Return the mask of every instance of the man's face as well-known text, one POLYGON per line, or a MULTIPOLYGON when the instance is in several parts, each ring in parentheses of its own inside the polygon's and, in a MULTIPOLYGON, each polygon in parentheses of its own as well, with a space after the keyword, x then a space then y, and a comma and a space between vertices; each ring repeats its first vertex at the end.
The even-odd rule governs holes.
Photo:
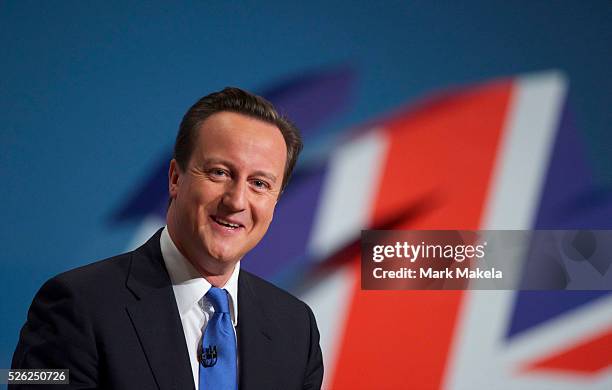
POLYGON ((214 273, 228 265, 237 262, 262 239, 272 220, 274 210, 281 188, 286 160, 287 149, 283 136, 276 126, 244 115, 231 112, 221 112, 212 115, 201 124, 189 163, 182 171, 172 159, 169 175, 169 189, 172 202, 168 216, 172 237, 181 252, 198 268, 214 273))

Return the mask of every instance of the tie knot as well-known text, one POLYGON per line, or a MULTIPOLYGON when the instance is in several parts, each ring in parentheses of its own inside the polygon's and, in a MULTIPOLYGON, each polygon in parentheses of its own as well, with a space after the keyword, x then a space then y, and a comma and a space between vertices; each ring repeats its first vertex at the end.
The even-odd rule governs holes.
POLYGON ((211 287, 206 294, 207 299, 211 302, 214 308, 216 313, 229 313, 229 304, 227 290, 215 287, 211 287))

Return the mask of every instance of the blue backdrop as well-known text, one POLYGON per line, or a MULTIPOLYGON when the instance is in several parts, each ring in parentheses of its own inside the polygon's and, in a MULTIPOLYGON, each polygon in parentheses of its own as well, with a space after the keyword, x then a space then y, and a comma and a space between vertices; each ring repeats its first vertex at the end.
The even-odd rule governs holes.
POLYGON ((229 84, 260 92, 284 80, 327 69, 350 69, 355 81, 346 110, 325 123, 305 149, 308 155, 329 136, 433 91, 489 78, 541 70, 560 69, 570 80, 570 100, 578 128, 584 132, 589 155, 601 185, 612 187, 612 78, 609 71, 612 64, 612 7, 609 2, 450 2, 442 6, 437 2, 308 2, 249 2, 239 5, 222 2, 157 2, 5 1, 0 4, 0 119, 1 230, 0 271, 2 324, 0 330, 0 367, 8 367, 19 331, 34 293, 46 279, 64 270, 124 251, 138 223, 112 223, 112 217, 171 148, 178 124, 185 110, 199 97, 229 84))

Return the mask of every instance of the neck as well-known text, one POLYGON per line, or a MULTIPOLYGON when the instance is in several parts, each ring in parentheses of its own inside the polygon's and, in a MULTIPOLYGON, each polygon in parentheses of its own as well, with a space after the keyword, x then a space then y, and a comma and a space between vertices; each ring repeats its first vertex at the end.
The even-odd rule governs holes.
POLYGON ((206 277, 207 276, 203 276, 213 287, 224 288, 228 281, 231 276, 231 273, 227 275, 214 275, 206 277))

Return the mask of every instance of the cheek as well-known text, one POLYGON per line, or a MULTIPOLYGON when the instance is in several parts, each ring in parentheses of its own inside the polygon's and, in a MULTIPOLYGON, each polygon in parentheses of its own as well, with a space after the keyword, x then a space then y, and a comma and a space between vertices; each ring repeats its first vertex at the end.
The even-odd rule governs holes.
POLYGON ((257 223, 261 224, 262 228, 267 229, 271 222, 272 221, 276 202, 271 201, 267 201, 261 203, 256 209, 256 213, 255 217, 257 223))
POLYGON ((185 197, 183 198, 185 211, 186 214, 199 225, 201 225, 205 223, 207 219, 209 204, 214 201, 205 195, 208 193, 201 188, 196 188, 192 187, 189 192, 184 193, 185 197))

